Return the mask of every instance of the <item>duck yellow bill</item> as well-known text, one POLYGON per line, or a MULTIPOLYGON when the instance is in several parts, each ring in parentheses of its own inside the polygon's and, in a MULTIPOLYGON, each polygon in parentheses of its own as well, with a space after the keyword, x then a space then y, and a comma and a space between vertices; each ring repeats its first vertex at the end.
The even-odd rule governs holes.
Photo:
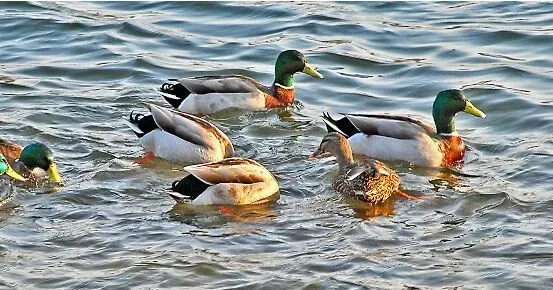
POLYGON ((481 118, 486 118, 486 114, 484 113, 476 107, 469 101, 467 99, 466 104, 464 111, 465 112, 481 118))
POLYGON ((320 73, 313 67, 308 63, 305 63, 305 64, 304 68, 302 72, 316 78, 322 79, 325 77, 320 73))
POLYGON ((47 173, 51 181, 52 180, 54 182, 62 184, 62 179, 59 173, 55 164, 56 163, 51 163, 50 167, 48 168, 47 173))
POLYGON ((12 178, 19 181, 26 181, 26 179, 13 170, 11 167, 8 167, 7 171, 5 173, 12 178))

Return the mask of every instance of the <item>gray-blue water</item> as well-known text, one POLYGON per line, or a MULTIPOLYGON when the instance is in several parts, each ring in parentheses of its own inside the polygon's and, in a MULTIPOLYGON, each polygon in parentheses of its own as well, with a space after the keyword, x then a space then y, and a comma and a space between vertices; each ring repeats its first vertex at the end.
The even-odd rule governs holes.
POLYGON ((170 2, 59 2, 8 2, 0 5, 0 135, 22 144, 40 140, 52 148, 67 186, 52 194, 16 188, 14 201, 0 210, 0 289, 151 289, 192 287, 206 289, 545 289, 553 288, 553 192, 553 145, 553 4, 545 2, 344 3, 170 2), (144 152, 122 118, 132 110, 144 111, 141 100, 167 105, 153 92, 168 78, 210 74, 242 73, 268 84, 273 80, 274 61, 281 50, 298 49, 327 77, 321 81, 302 74, 296 76, 298 106, 292 110, 249 113, 208 118, 231 137, 238 155, 257 159, 275 174, 281 187, 280 200, 267 206, 195 208, 175 204, 166 194, 167 187, 183 174, 179 166, 158 160, 141 167, 134 163, 144 152), (376 208, 352 202, 335 194, 329 183, 337 168, 331 159, 308 161, 307 156, 315 150, 326 130, 320 118, 323 111, 337 112, 410 113, 430 121, 432 101, 440 89, 458 88, 489 116, 485 120, 458 113, 457 126, 469 147, 465 163, 455 169, 472 177, 390 163, 400 173, 404 190, 426 197, 420 202, 398 198, 376 208))

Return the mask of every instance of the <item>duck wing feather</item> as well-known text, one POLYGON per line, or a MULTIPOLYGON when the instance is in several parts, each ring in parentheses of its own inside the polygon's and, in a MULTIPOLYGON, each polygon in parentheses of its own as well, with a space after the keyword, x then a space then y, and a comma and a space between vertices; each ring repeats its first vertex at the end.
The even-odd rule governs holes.
POLYGON ((380 114, 344 114, 345 116, 359 131, 368 135, 379 135, 399 139, 417 139, 421 133, 435 137, 436 135, 436 130, 431 126, 419 120, 408 116, 404 116, 380 114))
POLYGON ((264 182, 270 179, 274 179, 271 173, 264 167, 255 161, 250 159, 234 157, 235 158, 228 158, 221 161, 195 165, 185 167, 184 170, 193 175, 204 183, 212 185, 223 183, 229 183, 252 184, 260 182, 264 182))
POLYGON ((223 145, 229 155, 234 152, 230 139, 219 129, 212 124, 205 120, 190 114, 169 109, 164 108, 150 103, 143 103, 150 111, 157 126, 161 129, 180 138, 196 145, 215 150, 220 146, 223 145))
POLYGON ((177 81, 193 94, 225 93, 257 93, 258 90, 268 93, 270 88, 268 88, 252 78, 240 75, 228 75, 226 76, 204 76, 189 78, 178 79, 177 81))

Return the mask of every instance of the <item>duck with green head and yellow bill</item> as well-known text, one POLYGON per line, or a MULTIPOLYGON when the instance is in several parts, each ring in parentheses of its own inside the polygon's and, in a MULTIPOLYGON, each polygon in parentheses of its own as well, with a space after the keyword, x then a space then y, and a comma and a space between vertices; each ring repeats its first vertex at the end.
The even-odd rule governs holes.
POLYGON ((15 171, 29 181, 33 181, 36 185, 37 181, 49 180, 57 185, 63 185, 63 181, 58 171, 52 151, 45 145, 41 143, 34 143, 23 147, 8 140, 0 138, 0 154, 2 154, 13 169, 15 171))
POLYGON ((340 132, 347 136, 354 153, 382 160, 402 160, 418 166, 435 167, 447 167, 462 161, 466 151, 464 143, 455 126, 455 115, 459 112, 465 112, 480 118, 487 117, 482 111, 472 104, 460 90, 453 89, 440 92, 435 99, 432 112, 435 124, 435 128, 421 121, 408 116, 387 114, 383 115, 373 114, 346 114, 340 119, 334 119, 327 113, 323 114, 323 118, 329 132, 336 131, 340 132))
POLYGON ((301 53, 295 50, 287 50, 280 53, 275 63, 275 77, 272 86, 266 86, 254 79, 243 75, 211 76, 203 76, 179 79, 170 79, 171 83, 164 83, 161 87, 160 95, 175 108, 183 112, 198 115, 207 115, 230 109, 236 109, 256 111, 289 106, 293 105, 295 99, 294 74, 300 72, 304 73, 316 78, 322 79, 323 75, 312 66, 301 53))
POLYGON ((20 181, 26 181, 26 178, 23 177, 16 172, 12 169, 4 155, 0 154, 0 176, 5 175, 15 180, 20 181))

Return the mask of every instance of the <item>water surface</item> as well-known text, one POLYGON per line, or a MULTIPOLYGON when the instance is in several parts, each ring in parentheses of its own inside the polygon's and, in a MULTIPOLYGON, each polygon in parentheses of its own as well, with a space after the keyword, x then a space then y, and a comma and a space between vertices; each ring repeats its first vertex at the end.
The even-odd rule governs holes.
POLYGON ((215 2, 96 3, 8 2, 0 7, 0 86, 2 135, 22 144, 40 140, 52 147, 67 186, 55 193, 17 189, 14 201, 0 211, 0 289, 143 289, 197 287, 204 289, 510 289, 545 289, 553 287, 552 215, 553 121, 553 7, 550 3, 478 2, 411 3, 391 2, 349 3, 343 2, 267 3, 215 2), (268 84, 272 82, 275 58, 280 51, 293 48, 301 51, 327 77, 321 81, 302 74, 295 77, 299 104, 292 110, 212 116, 211 120, 231 137, 238 155, 256 159, 276 174, 281 188, 280 200, 267 206, 196 208, 176 204, 165 194, 172 181, 182 177, 181 166, 158 160, 142 168, 133 162, 144 152, 122 119, 135 109, 142 113, 141 100, 166 105, 154 92, 167 78, 209 74, 245 74, 268 84), (315 150, 325 132, 321 112, 387 112, 417 114, 429 121, 433 97, 442 89, 459 88, 489 116, 485 120, 459 113, 456 125, 469 147, 465 163, 454 169, 468 176, 390 163, 401 174, 404 190, 426 197, 418 202, 399 198, 376 208, 341 198, 330 187, 330 181, 337 168, 331 160, 307 161, 307 156, 315 150))

